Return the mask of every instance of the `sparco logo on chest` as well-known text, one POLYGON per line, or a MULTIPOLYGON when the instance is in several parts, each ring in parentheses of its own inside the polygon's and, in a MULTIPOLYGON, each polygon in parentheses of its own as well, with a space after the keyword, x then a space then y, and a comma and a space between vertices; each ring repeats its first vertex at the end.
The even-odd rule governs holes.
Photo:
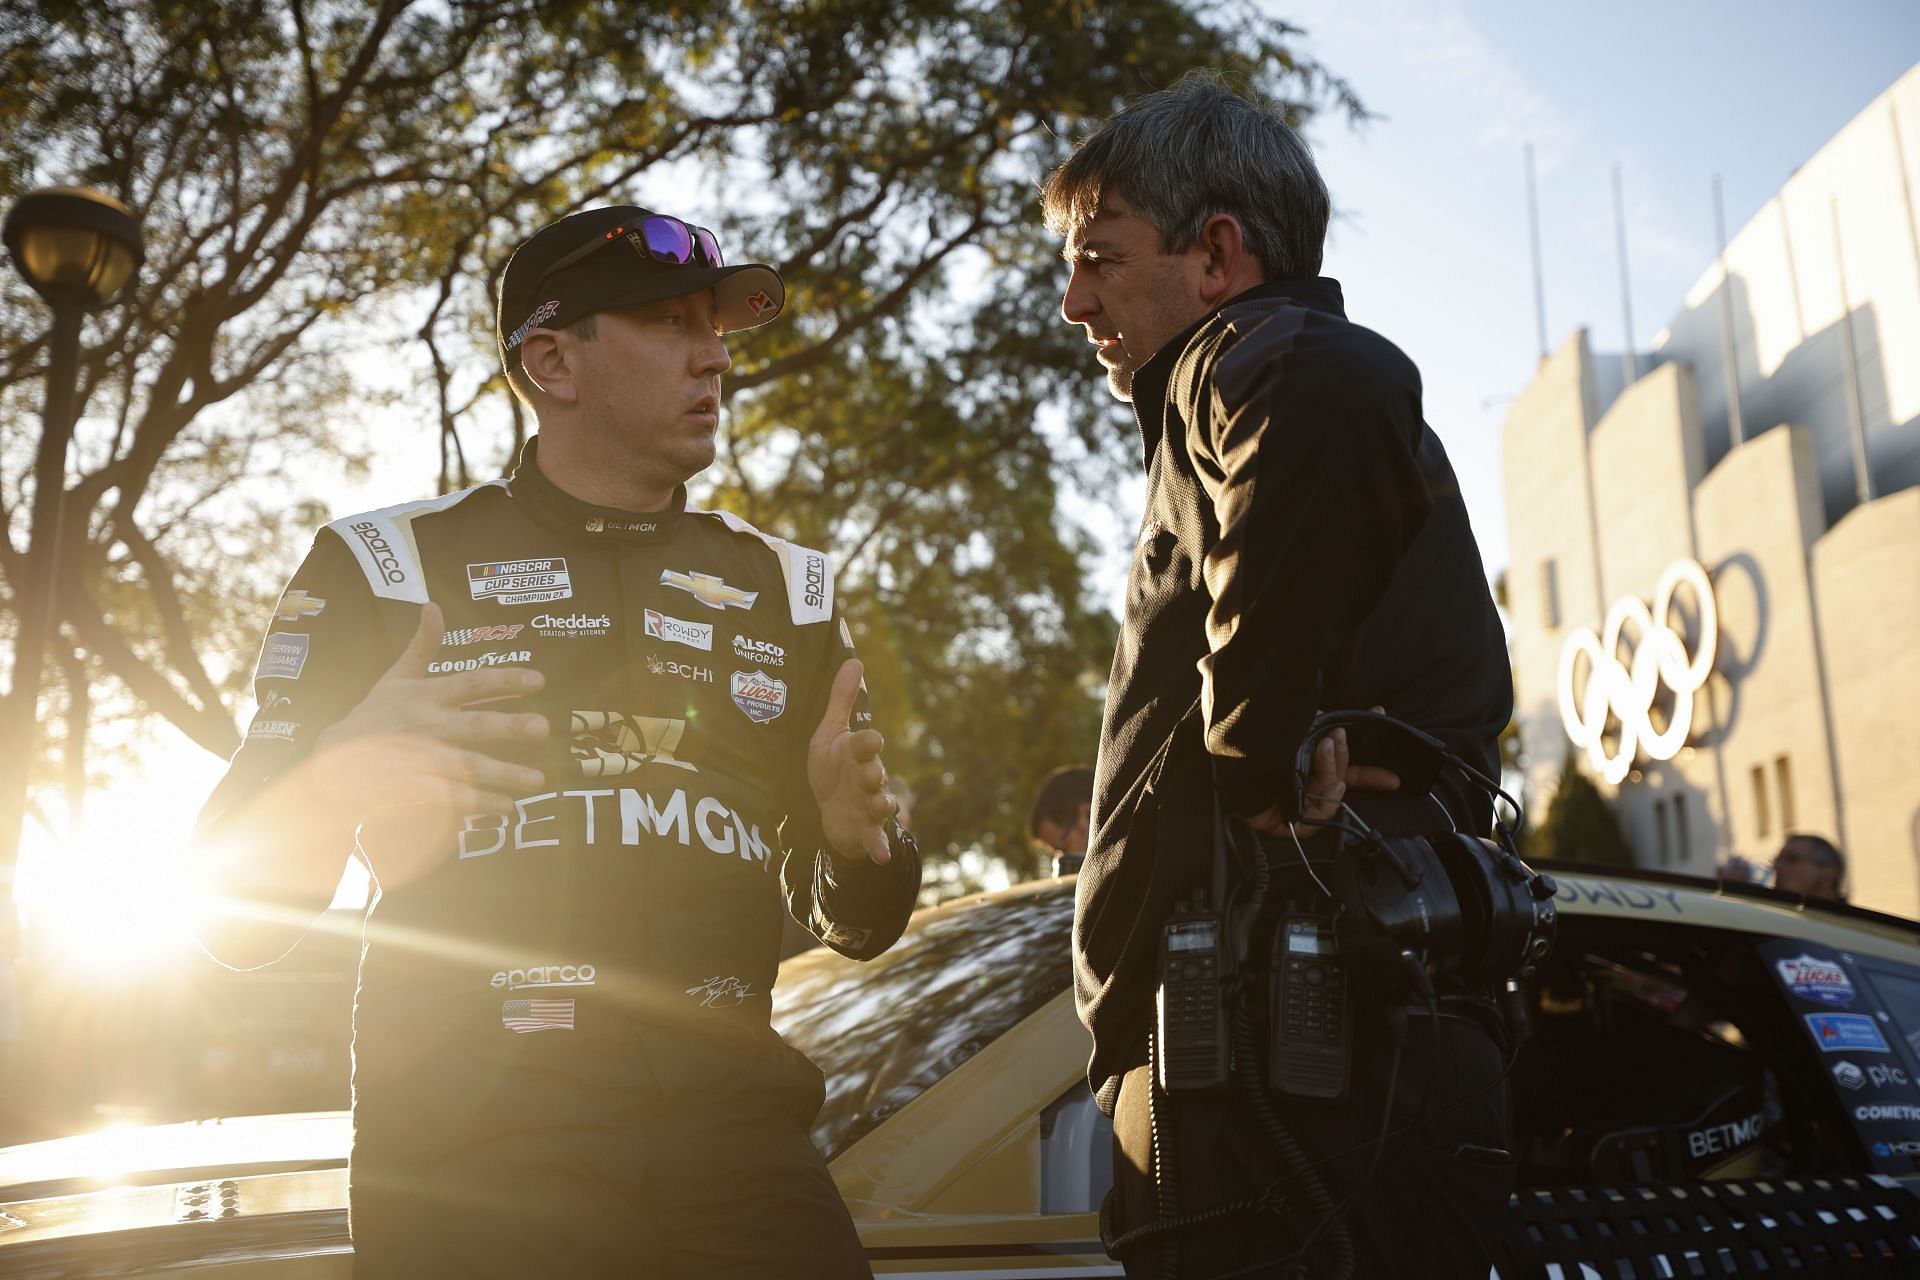
POLYGON ((351 525, 350 529, 362 541, 386 583, 390 585, 405 582, 406 576, 393 549, 378 525, 371 521, 361 521, 351 525))

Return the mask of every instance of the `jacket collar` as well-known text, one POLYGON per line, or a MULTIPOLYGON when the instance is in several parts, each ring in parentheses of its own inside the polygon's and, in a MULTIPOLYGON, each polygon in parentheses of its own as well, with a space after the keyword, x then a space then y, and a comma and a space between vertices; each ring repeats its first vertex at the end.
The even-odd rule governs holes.
POLYGON ((1339 282, 1326 276, 1272 281, 1255 286, 1227 300, 1168 341, 1135 371, 1132 401, 1141 432, 1144 464, 1150 467, 1164 429, 1169 386, 1178 362, 1198 335, 1225 309, 1245 303, 1271 299, 1292 302, 1312 310, 1345 317, 1343 295, 1339 282))
POLYGON ((684 513, 687 498, 685 484, 676 486, 667 508, 658 511, 632 512, 587 503, 564 492, 540 468, 537 461, 538 436, 528 439, 508 483, 509 490, 535 520, 552 530, 588 540, 623 544, 661 540, 670 537, 684 513))

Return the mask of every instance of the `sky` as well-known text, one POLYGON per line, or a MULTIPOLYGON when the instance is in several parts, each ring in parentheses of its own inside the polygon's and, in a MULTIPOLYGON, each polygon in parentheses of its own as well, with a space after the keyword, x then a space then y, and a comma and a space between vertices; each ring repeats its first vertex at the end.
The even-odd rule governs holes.
POLYGON ((1263 7, 1306 29, 1300 49, 1347 79, 1378 118, 1356 130, 1328 114, 1306 131, 1337 207, 1324 270, 1342 282, 1350 317, 1400 344, 1422 370, 1427 417, 1455 461, 1490 577, 1509 560, 1500 472, 1500 432, 1508 402, 1531 378, 1539 353, 1529 259, 1524 146, 1536 149, 1548 341, 1554 348, 1584 325, 1597 352, 1619 352, 1623 326, 1612 185, 1613 165, 1622 167, 1635 349, 1647 351, 1716 255, 1711 182, 1721 175, 1729 240, 1770 199, 1792 172, 1920 58, 1920 4, 1909 0, 1616 0, 1607 4, 1457 0, 1262 0, 1263 7))

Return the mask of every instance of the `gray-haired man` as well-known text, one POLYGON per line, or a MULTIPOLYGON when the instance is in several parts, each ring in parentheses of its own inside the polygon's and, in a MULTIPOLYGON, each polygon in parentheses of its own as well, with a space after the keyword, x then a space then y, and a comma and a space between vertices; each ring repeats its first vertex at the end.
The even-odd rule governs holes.
MULTIPOLYGON (((1273 842, 1273 865, 1297 876, 1300 863, 1280 796, 1315 709, 1377 706, 1428 731, 1486 774, 1498 773, 1496 738, 1512 712, 1503 636, 1451 467, 1422 414, 1418 371, 1390 342, 1345 320, 1339 285, 1318 275, 1330 201, 1308 151, 1279 114, 1198 77, 1139 100, 1085 141, 1045 185, 1044 210, 1072 266, 1062 314, 1087 332, 1115 396, 1136 406, 1149 482, 1097 759, 1093 834, 1078 888, 1074 951, 1078 1004, 1095 1040, 1089 1078, 1116 1126, 1116 1201, 1108 1241, 1132 1273, 1150 1271, 1164 1246, 1180 1253, 1180 1275, 1334 1274, 1354 1249, 1363 1276, 1484 1276, 1511 1176, 1501 1051, 1462 993, 1441 990, 1439 1018, 1418 1009, 1397 1038, 1388 1009, 1355 1007, 1353 1084, 1338 1104, 1278 1101, 1306 1156, 1286 1158, 1251 1104, 1263 1078, 1243 1052, 1228 1091, 1166 1093, 1150 1070, 1162 925, 1178 903, 1210 894, 1216 811, 1273 842)), ((1490 809, 1463 796, 1395 794, 1391 774, 1346 760, 1347 743, 1330 736, 1308 782, 1308 822, 1332 819, 1342 799, 1387 835, 1490 827, 1490 809)), ((1266 1044, 1264 978, 1236 989, 1235 1010, 1266 1044)))

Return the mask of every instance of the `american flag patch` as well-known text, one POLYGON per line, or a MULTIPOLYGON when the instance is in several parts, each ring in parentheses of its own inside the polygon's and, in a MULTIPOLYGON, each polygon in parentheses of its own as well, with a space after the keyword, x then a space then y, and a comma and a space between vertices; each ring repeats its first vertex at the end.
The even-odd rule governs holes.
POLYGON ((505 1027, 518 1033, 528 1033, 550 1030, 573 1030, 575 1001, 571 999, 559 1000, 509 1000, 502 1004, 502 1020, 505 1027))

